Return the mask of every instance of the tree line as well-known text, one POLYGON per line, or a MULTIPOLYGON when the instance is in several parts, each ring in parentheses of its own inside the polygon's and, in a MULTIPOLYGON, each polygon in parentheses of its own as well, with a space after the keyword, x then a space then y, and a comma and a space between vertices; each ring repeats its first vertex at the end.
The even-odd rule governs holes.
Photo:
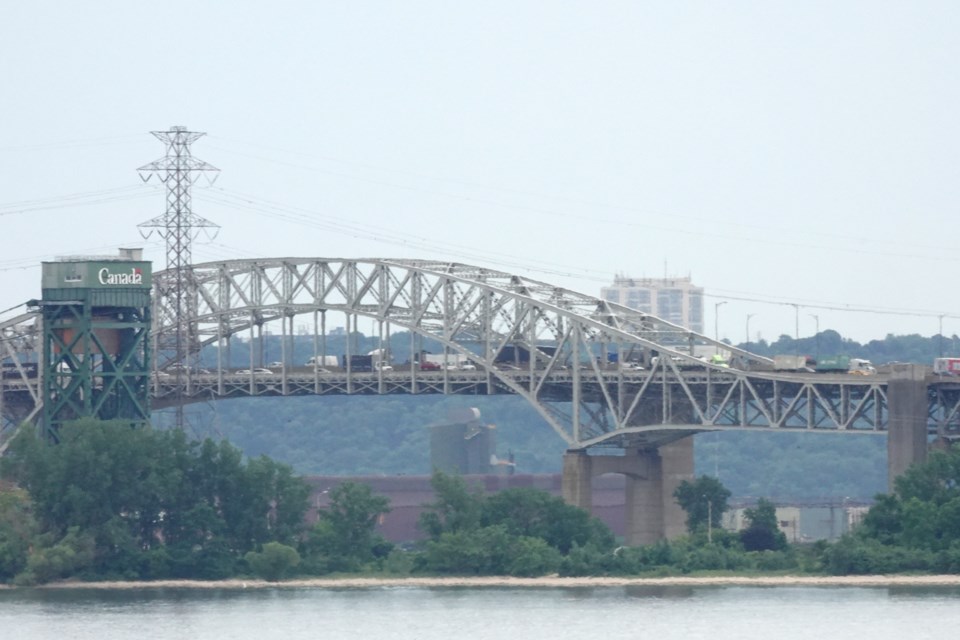
POLYGON ((893 494, 880 495, 861 526, 835 543, 789 545, 779 529, 773 503, 763 498, 746 512, 747 528, 735 533, 719 527, 731 493, 717 478, 705 475, 681 484, 673 496, 687 514, 688 535, 646 546, 623 547, 601 521, 543 491, 519 487, 487 496, 458 476, 433 474, 434 499, 421 516, 422 541, 397 547, 377 534, 377 519, 391 508, 387 499, 360 483, 345 482, 330 491, 330 504, 315 523, 307 523, 309 487, 290 467, 265 457, 247 458, 227 441, 189 441, 182 431, 133 430, 122 425, 86 420, 67 426, 55 446, 27 431, 18 435, 0 465, 0 581, 29 585, 64 579, 96 580, 221 579, 236 576, 258 576, 272 581, 294 576, 366 573, 401 575, 676 575, 700 571, 833 573, 960 572, 960 448, 932 453, 929 463, 913 467, 897 481, 893 494))

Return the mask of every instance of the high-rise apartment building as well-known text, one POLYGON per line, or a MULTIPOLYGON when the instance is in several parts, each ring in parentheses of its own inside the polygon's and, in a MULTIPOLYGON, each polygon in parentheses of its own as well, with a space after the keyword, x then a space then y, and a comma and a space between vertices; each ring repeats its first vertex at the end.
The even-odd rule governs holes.
POLYGON ((687 328, 698 333, 703 334, 703 288, 693 285, 690 278, 633 278, 622 275, 616 275, 612 286, 601 288, 601 298, 660 318, 667 321, 687 328))

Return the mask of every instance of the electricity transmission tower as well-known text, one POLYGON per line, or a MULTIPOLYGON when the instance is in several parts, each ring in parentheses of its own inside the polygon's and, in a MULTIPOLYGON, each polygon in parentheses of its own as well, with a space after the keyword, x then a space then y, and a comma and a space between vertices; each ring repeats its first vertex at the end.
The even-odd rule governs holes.
POLYGON ((166 273, 154 278, 158 293, 155 301, 154 326, 170 328, 156 336, 154 353, 160 365, 176 364, 176 421, 178 429, 184 426, 182 399, 185 379, 189 374, 191 356, 199 353, 199 338, 194 321, 196 304, 192 270, 192 242, 201 231, 216 235, 219 226, 191 211, 191 187, 201 174, 207 172, 211 185, 220 169, 192 156, 190 145, 206 133, 189 131, 184 126, 173 126, 167 131, 152 131, 153 135, 166 145, 166 156, 137 169, 145 183, 155 174, 166 186, 166 213, 138 225, 145 238, 154 232, 164 239, 166 247, 166 273))

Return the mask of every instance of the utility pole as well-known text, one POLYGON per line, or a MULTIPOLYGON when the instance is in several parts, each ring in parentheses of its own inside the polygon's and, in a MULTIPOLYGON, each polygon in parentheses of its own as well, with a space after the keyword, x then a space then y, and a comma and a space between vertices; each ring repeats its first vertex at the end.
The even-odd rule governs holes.
POLYGON ((815 358, 819 359, 820 338, 819 323, 819 319, 818 315, 814 314, 809 314, 815 321, 815 335, 816 349, 815 358))
POLYGON ((712 500, 708 498, 708 544, 712 544, 712 500))
MULTIPOLYGON (((215 236, 219 228, 216 224, 191 212, 191 188, 201 172, 219 172, 217 168, 192 156, 190 145, 206 133, 189 131, 184 126, 173 126, 169 131, 154 131, 150 133, 166 145, 166 156, 137 169, 144 183, 154 175, 166 185, 166 213, 138 225, 145 238, 155 231, 166 243, 166 272, 155 277, 157 296, 154 302, 155 311, 154 318, 155 326, 171 327, 168 331, 157 336, 155 357, 164 356, 163 364, 176 363, 176 427, 183 428, 183 389, 189 366, 188 357, 199 350, 199 338, 195 329, 196 303, 192 270, 192 241, 201 228, 215 236)), ((209 183, 217 179, 215 173, 209 183)))
POLYGON ((939 346, 939 357, 943 358, 943 319, 945 315, 941 314, 938 316, 939 320, 938 342, 939 346))
POLYGON ((795 355, 799 355, 799 305, 793 303, 792 306, 794 307, 795 311, 795 355))
POLYGON ((750 333, 749 331, 750 319, 756 315, 755 313, 753 314, 747 314, 746 319, 746 324, 745 337, 746 339, 745 344, 748 345, 750 344, 750 333))

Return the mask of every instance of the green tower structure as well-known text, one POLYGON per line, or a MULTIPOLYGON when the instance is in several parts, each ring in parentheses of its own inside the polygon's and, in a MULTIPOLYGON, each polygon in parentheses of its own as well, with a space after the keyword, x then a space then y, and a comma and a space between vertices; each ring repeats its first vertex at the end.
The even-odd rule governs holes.
POLYGON ((59 430, 64 423, 83 418, 126 421, 134 428, 148 425, 150 418, 149 390, 151 358, 150 342, 151 318, 151 264, 142 260, 142 251, 138 249, 121 249, 118 257, 70 258, 42 264, 42 300, 37 303, 41 309, 43 342, 41 371, 43 394, 42 426, 47 437, 57 441, 59 430))

